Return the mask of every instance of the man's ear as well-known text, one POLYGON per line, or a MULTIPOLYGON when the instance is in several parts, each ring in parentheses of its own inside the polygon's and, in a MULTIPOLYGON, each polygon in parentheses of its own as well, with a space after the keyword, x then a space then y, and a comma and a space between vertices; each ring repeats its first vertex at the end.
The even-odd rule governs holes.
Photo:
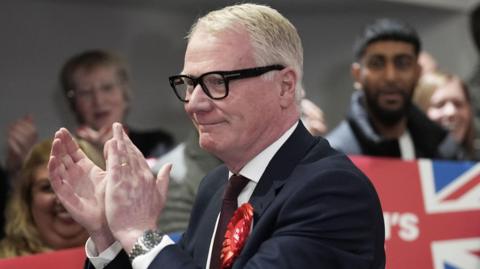
POLYGON ((286 67, 286 68, 280 71, 281 78, 280 89, 280 96, 279 94, 280 102, 281 106, 284 107, 288 106, 293 102, 295 102, 296 98, 296 88, 297 80, 298 78, 296 73, 292 68, 286 67))
POLYGON ((353 62, 351 66, 351 73, 352 77, 354 80, 354 88, 358 90, 359 90, 362 88, 361 79, 361 67, 360 63, 356 62, 353 62))

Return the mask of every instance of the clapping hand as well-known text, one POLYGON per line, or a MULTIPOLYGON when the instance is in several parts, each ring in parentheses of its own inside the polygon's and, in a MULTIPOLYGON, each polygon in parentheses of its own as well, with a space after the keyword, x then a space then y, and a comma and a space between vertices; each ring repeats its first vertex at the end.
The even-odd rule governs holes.
POLYGON ((97 166, 84 154, 67 129, 63 128, 55 133, 50 159, 48 166, 51 184, 58 198, 76 221, 82 225, 89 233, 97 246, 97 250, 101 251, 109 246, 115 241, 108 227, 105 215, 105 209, 104 198, 106 182, 106 172, 101 169, 97 166))
POLYGON ((138 237, 140 237, 145 230, 156 228, 156 222, 165 203, 168 186, 171 164, 165 165, 159 172, 156 178, 155 178, 142 154, 125 133, 120 123, 113 123, 113 138, 106 143, 105 148, 108 181, 105 195, 106 215, 109 226, 116 239, 119 240, 126 251, 130 251, 138 237))
POLYGON ((138 237, 146 230, 156 228, 156 222, 165 204, 171 164, 164 165, 155 179, 142 154, 125 133, 121 124, 113 123, 113 137, 105 143, 104 152, 106 163, 106 171, 102 170, 86 157, 70 134, 65 128, 61 128, 55 135, 50 160, 48 165, 52 186, 59 199, 75 220, 87 229, 99 252, 103 251, 116 240, 120 242, 126 251, 130 251, 138 237))
POLYGON ((33 121, 32 116, 28 115, 16 121, 8 127, 7 142, 7 156, 6 161, 7 169, 10 174, 14 175, 20 168, 24 160, 31 149, 37 141, 37 129, 33 121))
POLYGON ((309 100, 304 98, 301 101, 302 122, 303 121, 307 129, 312 135, 316 136, 325 135, 328 129, 324 117, 323 111, 315 104, 309 100))

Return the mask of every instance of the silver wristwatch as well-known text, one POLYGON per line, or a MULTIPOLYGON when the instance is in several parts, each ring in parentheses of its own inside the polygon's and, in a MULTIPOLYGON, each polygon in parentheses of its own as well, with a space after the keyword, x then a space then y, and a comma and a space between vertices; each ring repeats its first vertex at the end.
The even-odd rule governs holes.
POLYGON ((143 233, 143 235, 138 238, 129 254, 128 255, 131 262, 133 261, 133 259, 140 255, 142 255, 146 253, 156 246, 160 243, 164 235, 164 234, 157 230, 148 230, 143 233))

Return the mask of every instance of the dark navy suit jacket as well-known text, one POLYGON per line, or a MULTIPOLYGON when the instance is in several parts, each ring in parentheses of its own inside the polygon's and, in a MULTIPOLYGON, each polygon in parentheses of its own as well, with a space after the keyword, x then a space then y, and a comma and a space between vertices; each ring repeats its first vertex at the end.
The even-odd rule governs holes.
MULTIPOLYGON (((354 166, 346 156, 332 149, 324 138, 313 138, 301 123, 272 159, 257 185, 249 201, 254 207, 254 226, 240 255, 234 262, 233 269, 246 268, 357 268, 384 268, 385 264, 383 215, 377 194, 368 178, 354 166)), ((222 193, 228 177, 228 169, 221 165, 204 178, 200 186, 188 228, 178 245, 168 246, 160 252, 148 268, 205 268, 210 244, 217 216, 220 210, 222 193)), ((123 251, 106 268, 130 268, 127 256, 123 251)))

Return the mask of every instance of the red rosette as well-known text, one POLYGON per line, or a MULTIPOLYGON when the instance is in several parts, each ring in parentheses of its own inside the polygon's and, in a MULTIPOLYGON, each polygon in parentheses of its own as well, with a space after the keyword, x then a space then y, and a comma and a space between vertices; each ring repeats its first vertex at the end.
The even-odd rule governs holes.
POLYGON ((237 209, 234 213, 230 221, 229 221, 225 235, 225 238, 223 242, 221 254, 221 268, 224 269, 230 268, 236 258, 240 253, 244 246, 247 238, 249 234, 253 218, 253 206, 249 203, 245 203, 237 209))

